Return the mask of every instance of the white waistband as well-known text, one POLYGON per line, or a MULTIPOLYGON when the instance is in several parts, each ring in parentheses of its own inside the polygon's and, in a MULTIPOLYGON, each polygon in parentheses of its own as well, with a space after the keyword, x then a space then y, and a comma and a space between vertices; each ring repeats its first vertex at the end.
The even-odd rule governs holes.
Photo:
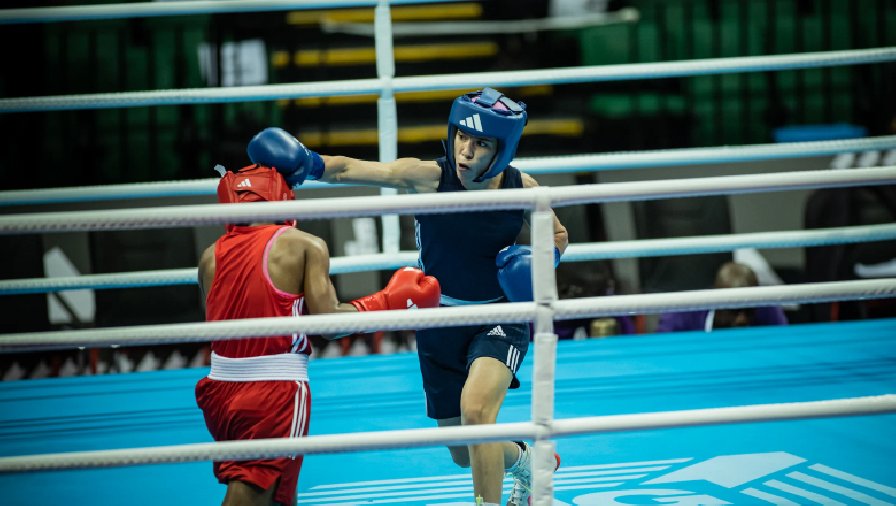
POLYGON ((293 353, 240 358, 233 358, 225 357, 212 353, 211 360, 211 368, 208 378, 223 381, 250 381, 287 380, 308 381, 307 368, 308 356, 304 354, 297 354, 293 353))

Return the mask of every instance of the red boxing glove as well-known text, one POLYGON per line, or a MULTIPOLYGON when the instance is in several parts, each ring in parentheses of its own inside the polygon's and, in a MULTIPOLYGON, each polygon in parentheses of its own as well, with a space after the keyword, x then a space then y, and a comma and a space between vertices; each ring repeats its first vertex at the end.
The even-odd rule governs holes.
POLYGON ((438 281, 433 276, 425 276, 421 270, 411 267, 405 267, 395 272, 385 288, 373 294, 351 301, 352 305, 360 311, 392 310, 418 308, 429 308, 438 307, 441 293, 438 281))

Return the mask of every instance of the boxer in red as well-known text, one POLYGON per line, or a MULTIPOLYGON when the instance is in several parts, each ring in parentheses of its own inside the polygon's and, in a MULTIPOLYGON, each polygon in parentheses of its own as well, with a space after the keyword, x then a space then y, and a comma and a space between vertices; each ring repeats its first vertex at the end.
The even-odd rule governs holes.
MULTIPOLYGON (((204 296, 207 321, 232 319, 411 308, 438 307, 440 288, 437 280, 414 268, 398 269, 383 290, 348 303, 339 302, 329 275, 329 255, 327 246, 322 239, 295 228, 295 221, 277 224, 259 223, 228 225, 224 234, 202 254, 198 268, 199 284, 204 296)), ((311 402, 306 363, 312 350, 305 334, 288 335, 213 341, 210 374, 196 384, 196 400, 204 415, 207 427, 216 441, 300 437, 307 436, 311 402)), ((228 485, 223 505, 247 505, 296 504, 297 481, 303 458, 299 455, 292 458, 214 462, 214 474, 220 482, 228 485)), ((291 200, 295 196, 275 166, 289 162, 290 153, 271 152, 254 139, 249 146, 249 155, 254 164, 235 172, 226 172, 218 185, 218 200, 223 203, 291 200)))

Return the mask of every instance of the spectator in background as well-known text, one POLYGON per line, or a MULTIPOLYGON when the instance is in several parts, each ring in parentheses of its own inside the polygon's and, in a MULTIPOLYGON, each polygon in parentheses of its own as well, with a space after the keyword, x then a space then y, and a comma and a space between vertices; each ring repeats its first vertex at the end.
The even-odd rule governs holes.
MULTIPOLYGON (((691 311, 666 313, 660 316, 656 331, 661 332, 699 330, 711 331, 716 328, 774 325, 787 325, 788 321, 781 307, 777 306, 737 309, 691 311)), ((753 286, 759 285, 756 273, 747 265, 735 262, 727 262, 721 266, 717 273, 714 284, 714 288, 733 288, 753 286)))
MULTIPOLYGON (((614 295, 616 282, 606 264, 577 262, 561 264, 556 271, 556 278, 559 299, 565 300, 586 297, 609 296, 614 295)), ((554 331, 560 340, 571 339, 581 339, 589 337, 601 337, 618 334, 635 334, 635 325, 631 317, 623 315, 619 316, 593 319, 589 318, 554 321, 554 331)))

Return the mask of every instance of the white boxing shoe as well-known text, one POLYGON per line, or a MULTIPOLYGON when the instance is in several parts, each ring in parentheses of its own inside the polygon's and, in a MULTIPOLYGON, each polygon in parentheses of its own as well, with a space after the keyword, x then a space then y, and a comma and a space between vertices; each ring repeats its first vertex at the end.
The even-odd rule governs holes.
MULTIPOLYGON (((523 442, 520 458, 507 472, 514 478, 513 486, 508 500, 506 506, 530 506, 531 482, 531 448, 527 443, 523 442)), ((560 467, 560 456, 555 452, 555 471, 560 467)))

